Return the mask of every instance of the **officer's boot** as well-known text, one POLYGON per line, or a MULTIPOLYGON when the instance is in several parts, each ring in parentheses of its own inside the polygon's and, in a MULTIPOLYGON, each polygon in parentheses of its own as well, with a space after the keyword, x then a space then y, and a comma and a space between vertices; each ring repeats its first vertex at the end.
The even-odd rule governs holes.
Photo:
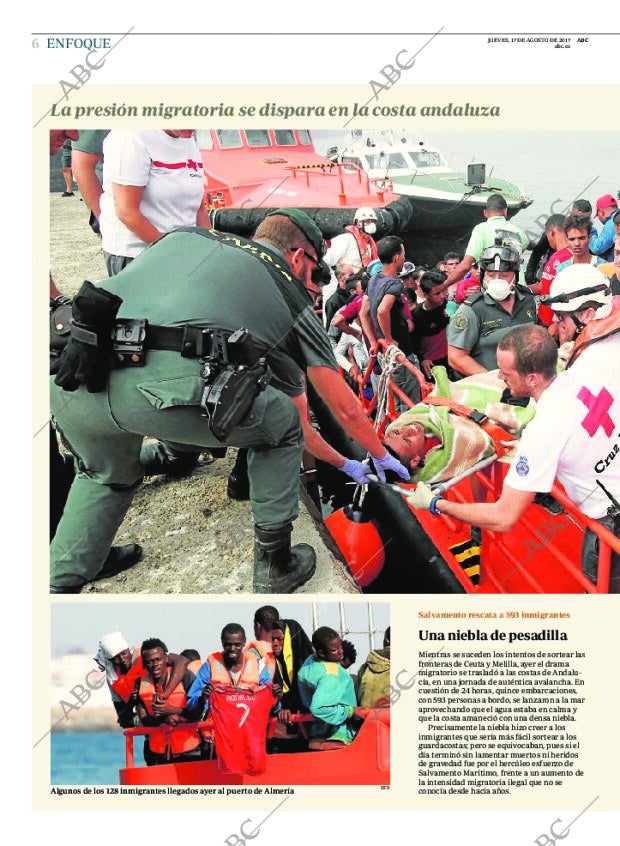
POLYGON ((240 448, 237 453, 234 467, 228 477, 227 486, 227 496, 231 499, 241 501, 249 500, 250 494, 247 461, 248 449, 240 448))
POLYGON ((316 553, 310 545, 303 543, 291 547, 292 523, 278 530, 266 530, 255 527, 254 593, 291 593, 308 581, 316 570, 316 553))

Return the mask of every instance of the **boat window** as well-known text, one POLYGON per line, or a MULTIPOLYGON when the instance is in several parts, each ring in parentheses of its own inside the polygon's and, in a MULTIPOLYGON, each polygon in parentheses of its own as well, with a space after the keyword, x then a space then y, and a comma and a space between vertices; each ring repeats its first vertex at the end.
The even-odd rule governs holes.
POLYGON ((408 167, 408 163, 402 154, 398 153, 393 153, 388 155, 382 155, 368 154, 367 158, 370 169, 395 169, 405 169, 408 167))
POLYGON ((309 131, 305 130, 298 130, 299 140, 302 145, 308 145, 312 143, 311 138, 309 131))
POLYGON ((422 150, 423 151, 412 151, 411 154, 413 160, 417 167, 421 168, 428 167, 436 167, 442 165, 441 157, 439 152, 422 150))
POLYGON ((297 142, 296 141, 294 133, 292 130, 275 130, 275 136, 276 144, 284 146, 295 146, 297 142))
POLYGON ((244 130, 249 147, 264 147, 271 146, 268 130, 244 130))
POLYGON ((360 159, 355 157, 351 157, 343 156, 342 161, 343 164, 351 164, 356 165, 361 168, 363 167, 360 159))
POLYGON ((201 149, 212 150, 214 145, 210 130, 196 130, 196 140, 198 148, 201 149))
POLYGON ((222 149, 234 148, 238 148, 242 147, 242 142, 240 132, 239 130, 233 130, 227 129, 225 130, 216 130, 217 138, 222 149))

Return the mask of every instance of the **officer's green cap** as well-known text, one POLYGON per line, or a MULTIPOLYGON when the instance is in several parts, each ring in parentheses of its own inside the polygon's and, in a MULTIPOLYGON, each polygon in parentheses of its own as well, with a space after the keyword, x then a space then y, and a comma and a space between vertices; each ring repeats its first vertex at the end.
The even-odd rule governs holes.
POLYGON ((303 234, 307 240, 314 248, 320 261, 325 253, 325 242, 321 231, 314 221, 301 209, 293 208, 279 208, 268 213, 266 217, 274 215, 281 215, 290 219, 303 234))

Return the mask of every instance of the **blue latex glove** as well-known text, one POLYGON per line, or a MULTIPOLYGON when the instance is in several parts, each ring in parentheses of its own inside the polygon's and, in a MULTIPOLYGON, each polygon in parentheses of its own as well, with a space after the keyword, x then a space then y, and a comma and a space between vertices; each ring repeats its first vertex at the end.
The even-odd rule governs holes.
POLYGON ((344 464, 339 469, 350 477, 359 485, 368 485, 371 480, 367 477, 372 474, 372 471, 368 464, 353 460, 347 459, 344 464))
POLYGON ((379 459, 373 457, 373 462, 376 469, 378 478, 385 483, 386 478, 384 470, 389 470, 394 472, 406 481, 410 481, 410 472, 396 459, 387 451, 385 456, 379 459))

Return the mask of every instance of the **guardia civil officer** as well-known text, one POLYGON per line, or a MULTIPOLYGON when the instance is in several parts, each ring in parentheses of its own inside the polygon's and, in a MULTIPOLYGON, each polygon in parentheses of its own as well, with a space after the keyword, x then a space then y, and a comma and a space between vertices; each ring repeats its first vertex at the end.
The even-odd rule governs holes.
POLYGON ((179 229, 164 236, 102 287, 85 283, 74 300, 72 334, 51 392, 53 421, 78 459, 79 468, 51 548, 51 592, 76 594, 92 574, 98 572, 142 478, 139 456, 143 435, 206 447, 223 445, 248 448, 248 469, 255 530, 255 592, 291 592, 306 582, 315 570, 315 551, 304 543, 291 548, 292 522, 298 514, 299 467, 305 438, 306 449, 363 484, 371 471, 366 464, 346 459, 326 443, 310 425, 304 379, 308 377, 347 433, 371 455, 380 477, 390 468, 406 479, 409 473, 385 451, 354 395, 340 375, 326 334, 313 309, 309 293, 320 293, 320 280, 329 278, 322 260, 325 248, 320 230, 306 214, 294 208, 271 212, 260 225, 253 241, 200 228, 179 229))
POLYGON ((495 369, 497 365, 496 351, 498 343, 505 334, 515 326, 536 321, 536 307, 534 298, 528 290, 518 286, 517 279, 521 258, 519 251, 510 244, 506 244, 498 237, 496 244, 483 251, 479 263, 481 272, 482 290, 473 294, 462 303, 448 324, 447 333, 449 365, 456 371, 464 376, 495 369))

